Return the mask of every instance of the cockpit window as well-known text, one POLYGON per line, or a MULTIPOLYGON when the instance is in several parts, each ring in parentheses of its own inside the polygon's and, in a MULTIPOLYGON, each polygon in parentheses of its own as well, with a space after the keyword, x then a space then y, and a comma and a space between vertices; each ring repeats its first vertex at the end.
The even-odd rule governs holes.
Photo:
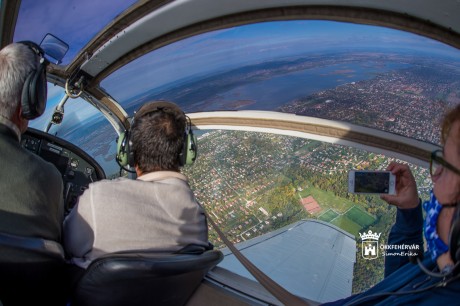
MULTIPOLYGON (((197 131, 199 155, 194 165, 185 167, 183 171, 190 179, 190 184, 198 199, 206 208, 209 214, 232 242, 241 245, 241 250, 253 255, 249 259, 262 270, 282 283, 285 288, 296 294, 314 299, 305 288, 297 291, 296 282, 302 274, 324 281, 324 271, 314 275, 315 267, 308 266, 320 259, 327 260, 328 254, 319 254, 321 246, 327 245, 330 250, 336 248, 333 258, 340 261, 331 273, 348 273, 349 291, 344 293, 344 297, 368 288, 383 278, 384 250, 380 249, 374 261, 363 258, 361 234, 371 232, 380 234, 378 243, 385 245, 389 231, 395 220, 395 208, 382 201, 379 196, 348 193, 348 171, 352 169, 385 170, 388 164, 395 159, 380 154, 351 147, 291 136, 245 131, 208 130, 197 131), (303 256, 294 270, 284 269, 287 262, 296 260, 292 252, 283 252, 288 247, 292 247, 303 256), (271 250, 277 256, 284 253, 286 257, 266 258, 271 250), (314 240, 319 239, 316 235, 325 239, 315 247, 314 240), (313 225, 304 220, 316 220, 313 225), (261 247, 259 253, 250 251, 261 247), (302 238, 306 240, 305 245, 301 246, 302 238), (292 239, 285 233, 291 231, 292 239), (326 235, 330 230, 336 234, 326 235)), ((431 183, 428 169, 410 164, 418 185, 425 187, 420 189, 422 199, 427 199, 431 183)), ((229 254, 220 265, 236 273, 254 278, 229 254)), ((225 248, 225 245, 212 228, 210 234, 212 241, 217 248, 225 248)), ((343 287, 348 285, 335 283, 343 287)))
MULTIPOLYGON (((64 113, 62 123, 58 125, 51 125, 48 132, 72 143, 93 157, 103 169, 108 178, 118 176, 119 168, 115 160, 117 133, 107 119, 96 108, 86 101, 81 98, 73 99, 69 98, 63 107, 64 113)), ((64 88, 48 83, 48 98, 45 113, 38 118, 29 122, 29 126, 45 132, 50 123, 54 111, 56 107, 65 95, 64 88)))
POLYGON ((449 46, 411 33, 380 27, 328 21, 300 20, 259 23, 210 32, 183 40, 154 51, 126 65, 105 79, 101 85, 124 106, 130 115, 144 102, 154 99, 165 99, 175 101, 187 112, 230 110, 268 110, 349 122, 379 129, 429 142, 440 144, 438 122, 445 109, 459 103, 460 55, 459 51, 449 46))
POLYGON ((54 0, 41 1, 29 0, 22 0, 21 3, 14 35, 14 41, 30 40, 39 43, 47 33, 51 33, 65 40, 69 45, 69 50, 67 54, 64 58, 62 64, 67 65, 90 40, 119 14, 136 2, 135 0, 114 1, 106 0, 93 1, 89 0, 70 1, 54 0))

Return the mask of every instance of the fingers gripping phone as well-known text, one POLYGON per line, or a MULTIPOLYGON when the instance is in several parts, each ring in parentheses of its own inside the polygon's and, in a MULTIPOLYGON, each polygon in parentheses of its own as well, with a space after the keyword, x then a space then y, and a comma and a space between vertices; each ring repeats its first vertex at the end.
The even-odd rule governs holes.
POLYGON ((396 177, 392 173, 388 171, 357 170, 350 170, 348 177, 348 190, 350 193, 363 194, 389 194, 393 195, 396 193, 395 190, 396 177))

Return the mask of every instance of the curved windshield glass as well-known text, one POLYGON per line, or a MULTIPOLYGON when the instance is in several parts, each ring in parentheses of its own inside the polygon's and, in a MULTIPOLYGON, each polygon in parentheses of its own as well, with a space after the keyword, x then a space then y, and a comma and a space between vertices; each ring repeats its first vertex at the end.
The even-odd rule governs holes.
POLYGON ((126 65, 108 77, 101 84, 130 114, 142 104, 151 99, 164 99, 176 102, 187 112, 226 110, 264 110, 284 112, 349 122, 372 127, 434 143, 439 143, 439 120, 445 109, 460 102, 459 80, 460 76, 460 53, 457 49, 417 35, 387 28, 330 21, 301 20, 258 23, 205 33, 177 42, 154 51, 126 65))
MULTIPOLYGON (((246 131, 197 131, 199 155, 194 165, 185 167, 183 171, 190 179, 190 184, 198 199, 206 208, 210 216, 227 236, 255 265, 293 293, 317 301, 324 302, 348 296, 368 288, 383 278, 383 264, 386 254, 382 248, 373 260, 363 257, 361 234, 366 234, 369 230, 380 235, 378 242, 382 246, 386 244, 389 231, 395 220, 396 209, 384 202, 377 195, 359 195, 348 192, 348 171, 352 169, 365 170, 385 170, 388 164, 395 159, 378 154, 350 147, 290 136, 246 131)), ((422 198, 427 199, 431 183, 428 169, 410 165, 416 179, 422 198)), ((231 254, 223 249, 226 256, 220 266, 249 278, 254 279, 231 254)), ((225 248, 225 244, 210 227, 211 242, 218 248, 225 248)))
POLYGON ((51 33, 62 39, 69 44, 69 50, 63 60, 62 64, 67 65, 75 56, 90 40, 119 14, 136 2, 136 0, 113 1, 109 0, 100 0, 96 1, 88 0, 71 1, 53 0, 40 1, 32 0, 22 0, 18 15, 14 36, 14 41, 30 40, 35 42, 40 43, 47 33, 51 33))
MULTIPOLYGON (((103 115, 103 114, 89 103, 81 98, 73 99, 69 98, 64 105, 64 116, 61 124, 57 125, 50 125, 49 133, 64 139, 72 143, 87 153, 95 159, 104 170, 107 178, 118 176, 119 168, 115 159, 117 133, 110 123, 103 115)), ((48 83, 48 98, 45 113, 38 118, 29 122, 30 127, 45 131, 49 125, 54 111, 56 107, 65 95, 64 88, 48 83)))

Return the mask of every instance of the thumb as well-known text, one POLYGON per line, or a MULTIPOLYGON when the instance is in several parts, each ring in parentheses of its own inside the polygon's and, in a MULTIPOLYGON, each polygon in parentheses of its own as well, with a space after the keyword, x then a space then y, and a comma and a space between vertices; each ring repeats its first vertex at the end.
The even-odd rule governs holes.
POLYGON ((389 204, 394 205, 398 206, 397 205, 397 201, 396 199, 397 199, 395 195, 381 195, 380 198, 389 204))

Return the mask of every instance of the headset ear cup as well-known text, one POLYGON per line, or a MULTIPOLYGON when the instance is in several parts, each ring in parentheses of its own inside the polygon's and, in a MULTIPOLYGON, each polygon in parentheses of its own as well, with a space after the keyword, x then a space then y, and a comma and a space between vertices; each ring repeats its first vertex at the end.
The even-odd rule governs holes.
POLYGON ((117 140, 117 153, 116 157, 118 161, 121 166, 127 166, 128 164, 128 155, 126 151, 127 139, 127 133, 129 132, 124 132, 119 135, 119 136, 117 140))
POLYGON ((187 133, 184 134, 184 139, 181 152, 180 151, 179 158, 179 165, 182 167, 187 164, 186 163, 187 159, 188 137, 187 133))
POLYGON ((30 120, 34 119, 38 117, 44 113, 46 107, 47 91, 46 72, 44 64, 40 64, 38 70, 32 71, 27 77, 24 83, 21 100, 22 106, 22 116, 26 119, 30 120))
POLYGON ((29 120, 34 118, 33 117, 33 111, 31 108, 30 93, 30 89, 32 80, 34 77, 34 72, 32 71, 27 77, 25 81, 23 86, 21 99, 22 111, 22 117, 29 120))
POLYGON ((186 149, 185 164, 188 165, 192 165, 196 159, 197 155, 196 137, 192 134, 194 133, 188 133, 187 138, 186 145, 186 149))
POLYGON ((33 83, 34 87, 32 91, 33 97, 36 99, 34 104, 37 116, 41 116, 44 112, 46 108, 47 96, 47 87, 46 70, 46 66, 43 64, 41 64, 34 78, 33 83))
POLYGON ((132 142, 130 138, 128 136, 127 145, 127 150, 128 160, 128 164, 130 167, 134 167, 134 152, 132 142))

